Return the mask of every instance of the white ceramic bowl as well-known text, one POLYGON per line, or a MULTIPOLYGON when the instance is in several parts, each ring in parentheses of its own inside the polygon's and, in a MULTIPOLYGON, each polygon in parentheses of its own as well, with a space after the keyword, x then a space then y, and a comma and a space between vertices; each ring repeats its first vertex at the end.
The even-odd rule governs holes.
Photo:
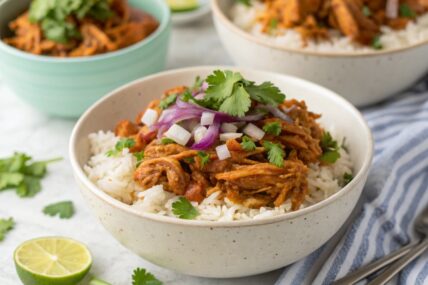
POLYGON ((75 126, 70 143, 70 157, 74 173, 85 199, 108 231, 125 246, 145 259, 159 265, 185 274, 217 278, 248 276, 277 269, 301 259, 318 248, 334 235, 350 214, 360 196, 363 187, 366 181, 372 157, 373 144, 370 130, 360 113, 347 101, 327 89, 303 80, 278 74, 242 69, 228 68, 240 71, 244 77, 257 82, 271 81, 287 94, 288 98, 304 99, 311 110, 323 114, 321 123, 343 133, 346 137, 355 167, 355 177, 350 184, 331 197, 313 206, 294 212, 262 220, 226 222, 193 221, 142 213, 114 199, 95 186, 87 177, 82 168, 89 158, 90 154, 88 135, 99 130, 111 130, 120 119, 131 118, 146 107, 149 101, 160 96, 165 89, 185 84, 191 85, 197 75, 205 76, 222 67, 196 67, 165 72, 133 82, 111 93, 99 101, 84 114, 75 126))
POLYGON ((428 41, 404 48, 382 51, 346 53, 330 52, 314 52, 288 48, 269 43, 240 29, 230 19, 229 11, 236 0, 211 0, 214 20, 218 33, 225 47, 236 64, 241 66, 273 71, 296 76, 307 79, 327 87, 335 91, 357 106, 363 106, 380 101, 406 88, 423 76, 428 70, 428 41))

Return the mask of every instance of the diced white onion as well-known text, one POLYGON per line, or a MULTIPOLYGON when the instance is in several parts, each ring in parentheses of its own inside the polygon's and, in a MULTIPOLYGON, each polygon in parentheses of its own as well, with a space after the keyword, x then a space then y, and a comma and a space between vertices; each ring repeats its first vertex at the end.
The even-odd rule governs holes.
POLYGON ((167 116, 172 113, 174 113, 174 110, 167 109, 163 111, 162 112, 159 119, 161 121, 167 116))
POLYGON ((224 160, 231 157, 231 155, 228 149, 226 144, 221 145, 216 147, 216 152, 219 160, 224 160))
POLYGON ((242 137, 243 134, 241 133, 224 133, 220 134, 220 140, 222 141, 226 141, 230 139, 236 139, 242 137))
POLYGON ((221 126, 221 131, 225 133, 236 133, 238 129, 239 128, 235 125, 230 123, 223 123, 221 126))
POLYGON ((141 117, 141 122, 147 126, 150 127, 156 123, 158 119, 158 114, 156 110, 150 108, 146 110, 142 118, 141 117))
POLYGON ((193 132, 194 134, 194 139, 196 143, 199 143, 205 136, 207 132, 207 128, 203 126, 198 126, 200 127, 195 128, 193 132))
POLYGON ((265 133, 262 129, 259 128, 255 125, 251 123, 249 123, 243 130, 244 133, 252 138, 256 140, 260 140, 264 137, 265 133))
POLYGON ((177 143, 184 146, 188 143, 191 137, 191 133, 182 127, 176 124, 174 124, 169 128, 167 132, 165 132, 165 136, 173 140, 177 143))
POLYGON ((204 126, 211 125, 213 124, 214 120, 215 114, 210 112, 203 112, 201 116, 201 120, 200 124, 204 126))

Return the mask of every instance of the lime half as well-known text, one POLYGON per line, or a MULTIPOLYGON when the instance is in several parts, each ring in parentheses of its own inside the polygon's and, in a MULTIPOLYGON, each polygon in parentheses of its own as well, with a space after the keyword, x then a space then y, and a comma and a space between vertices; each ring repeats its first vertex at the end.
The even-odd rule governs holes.
POLYGON ((47 237, 26 241, 17 248, 14 254, 14 259, 18 275, 25 285, 74 285, 84 278, 91 266, 92 262, 91 254, 85 245, 71 239, 59 237, 47 237))
POLYGON ((182 12, 194 10, 198 8, 199 6, 199 1, 197 0, 166 0, 168 5, 173 12, 182 12))

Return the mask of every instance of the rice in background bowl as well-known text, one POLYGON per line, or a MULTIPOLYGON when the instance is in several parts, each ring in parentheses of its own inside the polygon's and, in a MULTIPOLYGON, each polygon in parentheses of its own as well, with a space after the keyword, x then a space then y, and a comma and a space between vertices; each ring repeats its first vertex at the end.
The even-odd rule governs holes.
POLYGON ((108 231, 127 248, 149 261, 161 266, 186 274, 199 276, 220 278, 248 276, 277 269, 289 264, 309 254, 326 242, 339 228, 347 218, 357 202, 367 177, 372 157, 373 144, 370 131, 360 113, 346 101, 326 89, 302 80, 277 74, 244 69, 237 70, 246 78, 258 82, 271 81, 281 89, 286 91, 289 98, 304 99, 312 111, 324 114, 321 123, 326 126, 336 125, 336 132, 347 138, 351 159, 353 163, 355 177, 352 182, 332 196, 314 205, 298 211, 261 219, 241 221, 218 221, 182 220, 143 212, 113 198, 100 189, 86 176, 84 165, 89 161, 91 154, 89 135, 100 130, 110 131, 119 120, 146 107, 149 100, 156 98, 166 89, 183 84, 191 85, 197 75, 204 77, 217 69, 236 69, 228 67, 196 67, 166 72, 137 81, 115 91, 97 103, 83 115, 74 129, 70 143, 70 157, 74 173, 85 200, 108 231))
MULTIPOLYGON (((300 45, 301 41, 297 34, 289 32, 287 37, 273 39, 264 35, 260 38, 245 30, 252 29, 250 24, 256 15, 254 10, 240 15, 239 24, 243 29, 233 22, 232 12, 236 1, 232 0, 212 0, 212 6, 215 25, 223 44, 235 63, 241 66, 273 71, 301 77, 332 89, 355 105, 363 106, 378 102, 396 94, 414 83, 428 71, 428 39, 423 40, 426 36, 426 30, 420 34, 421 39, 417 38, 407 46, 387 50, 357 49, 347 43, 346 37, 339 39, 334 49, 327 43, 314 47, 310 45, 304 50, 300 45)), ((383 40, 386 45, 397 46, 396 40, 402 41, 400 31, 394 39, 386 35, 383 40)), ((420 19, 421 26, 426 27, 426 20, 425 16, 420 19)), ((413 34, 415 26, 410 25, 408 28, 413 34)))

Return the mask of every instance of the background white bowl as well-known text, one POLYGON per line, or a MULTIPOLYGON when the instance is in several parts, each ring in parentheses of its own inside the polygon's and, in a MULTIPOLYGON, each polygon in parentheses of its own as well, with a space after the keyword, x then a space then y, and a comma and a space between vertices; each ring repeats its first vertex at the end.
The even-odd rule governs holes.
POLYGON ((335 91, 357 106, 362 106, 378 102, 406 88, 423 76, 428 70, 428 41, 404 48, 387 51, 375 51, 371 53, 362 53, 312 52, 287 48, 269 43, 242 30, 230 21, 229 13, 236 0, 211 0, 214 20, 219 35, 225 47, 237 65, 284 73, 307 79, 327 87, 335 91))
POLYGON ((135 209, 112 198, 96 187, 86 176, 82 168, 91 156, 88 135, 99 130, 111 130, 120 119, 134 118, 137 113, 145 109, 149 101, 160 96, 165 89, 184 84, 191 85, 198 74, 203 77, 222 67, 196 67, 161 73, 129 84, 100 100, 83 115, 75 127, 70 141, 70 157, 75 177, 81 188, 84 197, 107 230, 126 247, 147 260, 159 265, 185 274, 208 277, 237 277, 256 274, 273 270, 292 263, 311 253, 323 244, 335 233, 348 217, 355 205, 366 181, 372 157, 373 144, 370 131, 360 113, 349 103, 339 96, 328 90, 303 80, 278 74, 240 69, 245 78, 258 82, 271 81, 284 91, 289 98, 305 99, 311 110, 323 114, 321 121, 327 127, 331 126, 346 136, 355 169, 355 179, 343 189, 329 198, 313 206, 294 212, 262 220, 227 222, 190 221, 137 212, 135 209))

